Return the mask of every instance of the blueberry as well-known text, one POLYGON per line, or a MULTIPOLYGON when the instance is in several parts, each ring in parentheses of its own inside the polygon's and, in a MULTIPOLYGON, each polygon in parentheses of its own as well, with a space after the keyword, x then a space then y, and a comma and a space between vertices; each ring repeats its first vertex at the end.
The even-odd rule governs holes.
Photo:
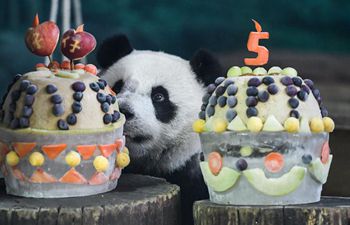
POLYGON ((114 104, 116 103, 116 96, 112 95, 108 95, 110 96, 112 100, 111 103, 114 104))
POLYGON ((300 90, 297 94, 298 98, 303 101, 306 101, 308 97, 308 94, 304 91, 300 90))
POLYGON ((260 79, 255 77, 251 78, 248 82, 248 86, 255 86, 256 87, 260 85, 261 83, 260 79))
POLYGON ((119 112, 115 110, 113 114, 112 115, 112 121, 113 123, 119 120, 120 116, 120 112, 119 112))
POLYGON ((64 114, 64 107, 60 104, 55 104, 53 107, 53 114, 56 116, 60 116, 64 114))
POLYGON ((300 113, 296 110, 291 110, 289 115, 291 116, 289 117, 293 117, 299 119, 300 117, 300 113))
POLYGON ((25 106, 23 108, 23 114, 22 112, 23 117, 27 117, 28 118, 32 115, 33 111, 33 109, 31 107, 25 106))
POLYGON ((36 85, 32 84, 28 86, 26 90, 27 94, 32 95, 36 93, 38 89, 36 85))
POLYGON ((327 117, 328 115, 328 110, 323 106, 321 106, 320 109, 322 117, 327 117))
POLYGON ((303 86, 302 84, 300 89, 304 91, 308 94, 310 93, 310 91, 309 87, 303 84, 303 86))
POLYGON ((295 98, 291 98, 288 100, 288 105, 289 103, 290 107, 294 109, 298 107, 299 103, 299 101, 295 98))
POLYGON ((96 97, 97 97, 98 102, 102 103, 106 101, 106 95, 102 93, 97 93, 96 97))
POLYGON ((92 90, 96 92, 98 92, 100 88, 99 87, 97 83, 90 83, 90 85, 89 85, 92 90))
POLYGON ((107 113, 109 110, 109 104, 107 102, 103 102, 105 103, 101 104, 101 110, 105 113, 107 113))
POLYGON ((285 76, 281 78, 280 81, 282 84, 286 86, 294 84, 293 83, 292 77, 291 79, 289 76, 285 76))
POLYGON ((11 102, 9 105, 9 111, 10 113, 14 113, 15 112, 17 107, 16 108, 16 103, 15 102, 11 102))
POLYGON ((237 115, 237 112, 235 110, 231 109, 230 109, 228 111, 227 109, 226 115, 226 119, 229 121, 227 122, 231 122, 237 115))
POLYGON ((232 84, 228 86, 227 89, 227 95, 232 96, 232 95, 236 95, 237 91, 238 91, 238 87, 236 85, 232 84))
POLYGON ((217 104, 217 97, 213 95, 213 97, 212 95, 209 99, 209 105, 214 106, 217 104))
POLYGON ((227 97, 223 96, 220 96, 217 101, 219 106, 222 107, 224 107, 226 105, 227 97))
POLYGON ((277 86, 278 85, 272 84, 270 84, 267 89, 269 93, 273 95, 279 92, 277 91, 279 90, 277 86))
POLYGON ((257 98, 255 97, 250 96, 246 98, 246 104, 248 107, 252 106, 256 106, 258 102, 257 98))
POLYGON ((222 83, 225 79, 224 77, 219 77, 215 80, 215 84, 218 85, 222 83))
POLYGON ((274 79, 272 77, 268 76, 266 78, 265 76, 262 80, 262 84, 263 82, 265 85, 269 85, 273 83, 274 83, 274 79))
POLYGON ((266 91, 260 91, 258 95, 258 99, 260 102, 264 102, 268 101, 269 97, 269 93, 266 91))
POLYGON ((216 85, 214 84, 209 84, 207 87, 207 92, 210 94, 212 94, 216 88, 216 85))
POLYGON ((301 87, 303 81, 302 80, 300 77, 293 77, 292 80, 294 85, 300 87, 301 87))
POLYGON ((19 120, 19 127, 24 128, 28 128, 29 126, 29 119, 24 117, 21 117, 19 120))
POLYGON ((248 118, 253 116, 257 116, 258 114, 258 110, 254 107, 248 107, 246 111, 246 113, 248 118))
POLYGON ((205 111, 200 111, 198 115, 198 118, 204 120, 205 120, 206 116, 205 118, 205 111))
POLYGON ((13 129, 19 128, 19 119, 15 118, 11 120, 10 124, 10 128, 13 129))
POLYGON ((80 102, 74 101, 72 105, 72 110, 74 113, 78 113, 81 112, 82 108, 82 106, 80 102))
POLYGON ((287 86, 285 90, 287 95, 291 97, 294 97, 297 93, 298 91, 296 87, 292 85, 288 85, 290 86, 287 86))
POLYGON ((212 106, 208 106, 206 110, 206 112, 208 116, 209 117, 213 116, 215 112, 215 108, 212 106))
POLYGON ((72 89, 76 92, 84 92, 86 88, 85 84, 83 82, 79 81, 75 82, 72 84, 72 89))
POLYGON ((320 91, 317 89, 313 89, 312 92, 315 98, 318 98, 320 95, 320 91))
POLYGON ((227 89, 223 86, 218 86, 216 90, 215 89, 216 96, 220 96, 223 95, 226 90, 227 89))
POLYGON ((76 101, 81 101, 83 97, 83 93, 81 92, 75 92, 73 95, 73 99, 76 101))
POLYGON ((103 122, 106 124, 108 124, 112 122, 112 115, 108 114, 105 114, 103 117, 103 122))
POLYGON ((308 79, 304 79, 304 83, 311 89, 315 88, 314 87, 314 84, 312 80, 308 79))
POLYGON ((234 81, 231 79, 227 79, 226 81, 225 79, 224 86, 226 89, 229 85, 234 84, 234 81))
POLYGON ((48 94, 52 94, 56 92, 57 91, 57 87, 56 86, 52 84, 48 84, 46 87, 46 91, 48 94))
POLYGON ((302 160, 304 164, 310 164, 312 160, 312 156, 309 154, 305 154, 302 156, 302 160))
POLYGON ((107 86, 107 84, 106 80, 102 79, 97 80, 105 85, 103 86, 107 86))
POLYGON ((11 93, 11 97, 12 101, 18 101, 21 95, 21 92, 19 90, 15 90, 11 93))
POLYGON ((35 101, 35 97, 32 95, 26 95, 24 98, 24 103, 26 106, 30 106, 33 105, 34 101, 35 101))
POLYGON ((69 130, 69 126, 68 125, 63 119, 59 119, 57 123, 58 128, 61 130, 69 130))
POLYGON ((316 99, 319 105, 323 104, 322 103, 322 99, 321 96, 317 96, 316 99))
POLYGON ((252 86, 250 87, 248 87, 246 91, 247 96, 257 96, 259 91, 258 90, 256 87, 252 86))
POLYGON ((105 89, 105 86, 103 82, 97 81, 99 82, 96 82, 98 85, 100 89, 105 89))
POLYGON ((243 170, 247 169, 248 165, 246 160, 244 159, 240 159, 236 161, 236 167, 239 171, 243 171, 243 170))
POLYGON ((205 111, 207 105, 203 104, 201 106, 201 111, 205 111))
POLYGON ((231 108, 235 107, 237 104, 237 98, 234 96, 229 96, 227 99, 227 105, 231 108))
POLYGON ((19 79, 23 76, 21 74, 16 74, 14 77, 14 81, 20 80, 19 79))
POLYGON ((75 125, 77 121, 77 118, 75 114, 73 113, 72 113, 68 115, 66 119, 68 124, 71 125, 75 125))
POLYGON ((20 90, 22 91, 26 91, 26 90, 31 83, 29 82, 31 81, 26 80, 22 80, 20 83, 20 90))
POLYGON ((50 101, 55 104, 59 104, 62 103, 63 99, 62 98, 59 94, 54 94, 56 95, 52 95, 50 98, 50 101))
POLYGON ((112 102, 112 97, 109 95, 107 95, 106 98, 106 102, 109 104, 113 103, 112 102))

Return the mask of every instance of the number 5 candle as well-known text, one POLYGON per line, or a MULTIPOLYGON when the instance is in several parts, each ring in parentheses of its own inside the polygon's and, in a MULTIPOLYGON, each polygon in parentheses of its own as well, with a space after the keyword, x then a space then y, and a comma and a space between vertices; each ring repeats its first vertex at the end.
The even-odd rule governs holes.
POLYGON ((258 66, 266 64, 268 62, 269 54, 269 50, 265 47, 263 46, 259 46, 259 40, 262 39, 269 39, 269 33, 267 32, 262 32, 261 33, 262 29, 260 25, 257 21, 253 20, 252 21, 254 22, 256 30, 258 31, 254 32, 250 32, 249 37, 247 44, 248 51, 255 52, 258 54, 256 58, 245 58, 244 61, 246 65, 253 65, 258 66))

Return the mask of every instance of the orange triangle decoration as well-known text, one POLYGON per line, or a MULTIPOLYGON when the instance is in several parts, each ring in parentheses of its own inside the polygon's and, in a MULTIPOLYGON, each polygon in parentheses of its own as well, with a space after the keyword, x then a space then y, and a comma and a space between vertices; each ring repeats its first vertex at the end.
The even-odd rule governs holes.
POLYGON ((119 153, 123 145, 123 139, 118 139, 115 141, 116 147, 116 149, 118 153, 119 153))
POLYGON ((45 172, 43 169, 39 168, 35 170, 30 179, 31 182, 36 183, 53 183, 57 182, 57 179, 53 176, 45 172))
POLYGON ((98 145, 99 148, 103 156, 108 157, 111 155, 116 148, 116 144, 109 144, 105 145, 98 145))
POLYGON ((25 181, 26 179, 25 175, 23 174, 21 170, 15 167, 12 167, 12 173, 14 177, 21 181, 25 181))
POLYGON ((80 145, 76 146, 77 151, 79 152, 83 159, 84 160, 88 160, 93 155, 96 148, 96 145, 80 145))
POLYGON ((119 178, 121 174, 121 169, 119 168, 115 168, 111 175, 110 176, 110 180, 114 180, 119 178))
POLYGON ((91 185, 97 185, 102 184, 108 181, 108 179, 104 173, 102 172, 97 172, 90 178, 89 183, 91 185))
POLYGON ((82 184, 86 184, 87 182, 87 181, 83 175, 82 175, 73 168, 72 168, 64 174, 59 180, 62 183, 82 184))
POLYGON ((36 143, 34 142, 30 143, 22 142, 17 142, 12 144, 15 150, 20 157, 21 158, 22 158, 26 155, 32 150, 33 150, 36 145, 36 143))
POLYGON ((57 144, 53 145, 46 145, 42 146, 42 150, 47 156, 49 158, 52 160, 54 160, 67 146, 67 144, 57 144))

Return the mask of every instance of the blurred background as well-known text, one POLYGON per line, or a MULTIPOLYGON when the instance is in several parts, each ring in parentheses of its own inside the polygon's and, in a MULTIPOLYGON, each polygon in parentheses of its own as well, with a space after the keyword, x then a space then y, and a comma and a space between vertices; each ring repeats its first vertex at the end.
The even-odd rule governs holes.
MULTIPOLYGON (((85 25, 85 30, 95 35, 97 42, 101 43, 103 39, 117 33, 124 33, 128 35, 133 45, 137 49, 160 50, 189 59, 198 48, 207 48, 215 53, 226 68, 233 65, 243 65, 243 58, 253 56, 246 49, 246 44, 249 32, 255 30, 251 18, 255 19, 260 22, 263 30, 270 32, 270 39, 261 41, 261 45, 266 46, 270 52, 270 60, 267 66, 278 65, 282 67, 290 66, 296 68, 301 76, 313 79, 321 91, 325 103, 338 128, 331 138, 331 145, 335 154, 333 167, 331 171, 330 179, 325 188, 325 194, 350 196, 350 166, 347 160, 350 156, 350 150, 346 139, 350 137, 350 60, 350 0, 307 0, 293 1, 281 0, 277 1, 267 0, 222 0, 218 1, 190 0, 163 1, 159 0, 72 0, 72 4, 80 2, 83 21, 85 25)), ((26 48, 24 42, 24 35, 27 28, 31 26, 34 15, 38 11, 41 21, 49 20, 52 0, 0 0, 0 95, 4 94, 7 86, 15 74, 24 73, 33 69, 35 64, 44 60, 31 54, 26 48)), ((62 4, 64 0, 56 0, 58 4, 57 24, 62 26, 62 4)), ((74 20, 74 7, 71 7, 72 27, 76 27, 74 20)), ((95 63, 95 51, 88 58, 89 63, 95 63)), ((62 60, 57 47, 54 59, 62 60)))

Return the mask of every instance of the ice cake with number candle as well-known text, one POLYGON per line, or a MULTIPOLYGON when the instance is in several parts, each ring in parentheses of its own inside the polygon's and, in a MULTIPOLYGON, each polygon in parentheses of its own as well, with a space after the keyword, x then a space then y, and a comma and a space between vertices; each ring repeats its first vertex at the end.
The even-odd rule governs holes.
MULTIPOLYGON (((27 197, 68 197, 90 195, 108 191, 115 188, 122 169, 129 164, 129 158, 127 150, 124 146, 123 127, 125 119, 119 110, 115 95, 105 81, 96 76, 97 71, 94 65, 74 64, 74 61, 85 56, 95 48, 96 43, 95 38, 80 26, 76 30, 72 29, 64 33, 61 42, 61 49, 63 53, 71 61, 64 61, 60 64, 52 59, 50 65, 38 64, 35 71, 16 76, 2 102, 0 136, 1 169, 5 179, 7 193, 27 197)), ((52 22, 45 22, 40 25, 37 16, 32 27, 28 29, 25 41, 30 51, 37 55, 50 57, 56 46, 59 34, 59 28, 52 22)))
MULTIPOLYGON (((204 179, 209 188, 210 200, 216 203, 246 205, 274 205, 307 203, 319 201, 323 184, 326 182, 332 159, 328 143, 329 133, 333 131, 334 124, 323 104, 319 91, 311 80, 302 78, 295 69, 290 67, 282 69, 276 66, 268 69, 261 67, 252 68, 247 66, 240 67, 234 66, 229 69, 226 76, 217 78, 215 82, 207 87, 207 92, 203 97, 203 102, 198 120, 193 123, 193 130, 199 133, 205 158, 200 164, 204 179)), ((266 63, 268 58, 268 52, 266 48, 257 44, 250 46, 248 40, 248 49, 258 53, 257 59, 245 59, 246 65, 262 65, 266 63)), ((257 24, 257 32, 251 33, 261 33, 261 27, 257 24)))

